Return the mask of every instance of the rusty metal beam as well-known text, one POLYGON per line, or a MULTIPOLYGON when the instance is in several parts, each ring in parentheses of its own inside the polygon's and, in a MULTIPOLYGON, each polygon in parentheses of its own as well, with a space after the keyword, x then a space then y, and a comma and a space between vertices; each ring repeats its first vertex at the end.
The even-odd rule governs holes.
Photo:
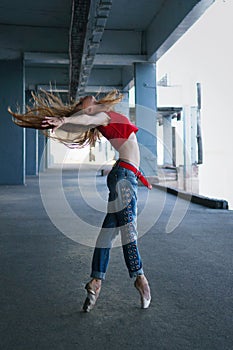
POLYGON ((81 66, 84 47, 87 30, 88 23, 89 9, 90 11, 91 0, 73 0, 72 7, 72 16, 70 30, 69 46, 70 66, 69 91, 69 100, 75 100, 78 86, 81 66))
POLYGON ((83 55, 82 65, 79 80, 79 85, 77 91, 78 95, 85 93, 86 86, 94 63, 94 59, 99 48, 105 28, 109 14, 111 10, 112 4, 112 0, 93 0, 92 4, 93 6, 90 12, 90 18, 91 16, 89 28, 86 38, 85 49, 83 55))

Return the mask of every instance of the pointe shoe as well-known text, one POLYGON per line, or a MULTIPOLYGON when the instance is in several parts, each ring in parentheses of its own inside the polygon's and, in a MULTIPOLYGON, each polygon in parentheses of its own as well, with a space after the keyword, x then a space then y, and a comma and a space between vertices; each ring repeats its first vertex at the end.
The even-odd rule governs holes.
POLYGON ((149 306, 151 301, 151 297, 149 285, 147 279, 146 282, 147 286, 149 290, 149 297, 148 299, 144 296, 143 289, 142 290, 143 286, 142 284, 140 287, 136 280, 134 283, 135 288, 139 291, 141 298, 141 308, 143 309, 147 309, 149 306))
POLYGON ((95 305, 100 293, 101 287, 101 286, 95 289, 92 287, 91 282, 90 282, 86 284, 85 288, 87 291, 87 296, 84 303, 83 308, 84 312, 90 312, 93 308, 95 305))

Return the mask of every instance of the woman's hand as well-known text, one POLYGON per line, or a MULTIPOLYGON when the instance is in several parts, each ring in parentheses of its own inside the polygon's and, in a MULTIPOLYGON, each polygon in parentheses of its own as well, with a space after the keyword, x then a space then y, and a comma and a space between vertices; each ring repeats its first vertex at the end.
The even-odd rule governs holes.
POLYGON ((66 118, 64 117, 46 117, 48 116, 44 117, 43 121, 42 122, 42 127, 45 127, 52 126, 52 132, 53 132, 58 128, 63 125, 66 121, 66 118))

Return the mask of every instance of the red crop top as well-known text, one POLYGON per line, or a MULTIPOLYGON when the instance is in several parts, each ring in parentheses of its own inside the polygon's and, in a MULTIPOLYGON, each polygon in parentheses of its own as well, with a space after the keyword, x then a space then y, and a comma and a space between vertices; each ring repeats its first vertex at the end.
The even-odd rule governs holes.
POLYGON ((127 117, 119 113, 112 111, 108 112, 105 112, 111 119, 109 124, 106 126, 99 126, 97 127, 98 129, 106 139, 115 141, 114 144, 119 147, 126 141, 132 132, 133 132, 137 133, 138 129, 134 124, 133 125, 127 117))

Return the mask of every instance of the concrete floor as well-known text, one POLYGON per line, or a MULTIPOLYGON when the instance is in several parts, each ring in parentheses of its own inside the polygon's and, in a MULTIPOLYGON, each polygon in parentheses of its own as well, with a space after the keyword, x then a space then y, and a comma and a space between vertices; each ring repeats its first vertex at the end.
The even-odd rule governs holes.
MULTIPOLYGON (((117 247, 113 249, 106 281, 103 286, 101 295, 94 310, 88 314, 83 313, 81 309, 85 296, 84 285, 89 279, 90 264, 93 248, 72 240, 54 226, 47 214, 41 201, 40 190, 37 177, 27 178, 27 186, 0 186, 0 303, 1 307, 0 328, 0 350, 57 350, 90 349, 179 350, 232 350, 233 346, 233 287, 233 267, 232 262, 233 234, 233 211, 209 209, 190 203, 188 209, 181 199, 178 213, 185 211, 183 219, 172 233, 166 233, 166 226, 177 198, 167 193, 163 207, 164 192, 153 189, 153 203, 143 216, 142 224, 150 221, 154 211, 154 224, 139 240, 140 251, 143 258, 144 268, 150 282, 153 299, 149 310, 141 310, 138 295, 124 265, 121 248, 117 247), (162 207, 161 212, 157 211, 157 207, 162 207)), ((104 213, 92 208, 80 198, 81 194, 77 186, 77 172, 67 169, 62 175, 65 195, 73 210, 84 221, 99 225, 104 217, 104 213)), ((97 188, 101 198, 107 198, 106 177, 97 177, 97 188)), ((143 211, 148 192, 145 187, 139 187, 139 214, 143 211)), ((45 173, 53 189, 53 180, 56 176, 55 170, 50 170, 45 173)), ((83 170, 80 175, 88 183, 89 173, 83 170)), ((60 218, 68 225, 65 213, 56 213, 60 218)), ((52 193, 56 204, 56 190, 52 193)), ((81 228, 77 225, 77 232, 81 234, 81 228)))

